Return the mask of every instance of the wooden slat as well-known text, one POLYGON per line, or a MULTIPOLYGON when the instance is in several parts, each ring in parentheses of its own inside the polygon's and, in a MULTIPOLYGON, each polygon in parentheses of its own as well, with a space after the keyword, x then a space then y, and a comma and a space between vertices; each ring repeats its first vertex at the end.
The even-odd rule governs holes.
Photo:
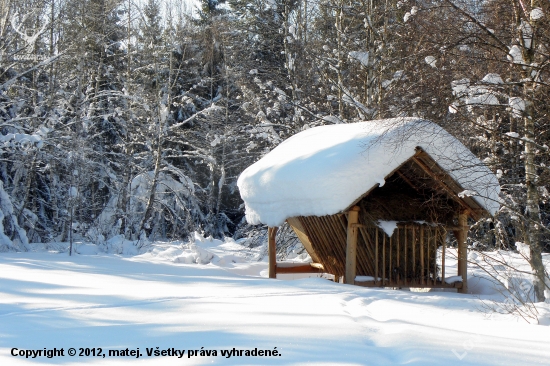
POLYGON ((375 266, 374 259, 375 257, 374 240, 368 230, 372 230, 372 226, 370 229, 362 229, 362 236, 363 240, 367 243, 366 248, 366 252, 368 253, 370 265, 370 275, 373 275, 375 271, 375 266))
MULTIPOLYGON (((364 242, 365 242, 365 246, 367 250, 367 254, 369 257, 369 262, 371 262, 370 270, 372 275, 373 267, 372 262, 374 258, 374 249, 372 239, 369 234, 368 229, 372 227, 372 225, 362 225, 365 227, 360 228, 359 232, 360 232, 364 242)), ((362 212, 368 212, 367 208, 363 202, 362 201, 360 205, 362 212)), ((365 217, 365 215, 361 215, 360 219, 365 217)), ((365 220, 363 220, 363 224, 365 224, 365 220)))
POLYGON ((320 260, 319 262, 323 264, 329 273, 336 273, 334 265, 330 262, 329 253, 325 249, 322 242, 320 241, 316 232, 315 231, 314 227, 311 223, 310 217, 300 217, 300 221, 301 221, 305 229, 313 247, 315 251, 319 253, 320 260))
POLYGON ((323 249, 334 262, 331 262, 332 267, 339 273, 341 267, 343 262, 343 256, 339 252, 338 248, 334 247, 325 234, 321 227, 317 217, 310 216, 312 217, 308 217, 312 226, 315 230, 318 238, 319 243, 323 248, 323 249))
MULTIPOLYGON (((425 283, 428 284, 430 283, 430 277, 431 269, 429 264, 430 262, 430 248, 431 236, 431 232, 429 227, 425 231, 426 254, 426 269, 425 267, 426 274, 425 279, 426 277, 425 283)), ((424 227, 424 225, 421 226, 424 227)))
MULTIPOLYGON (((345 257, 345 251, 344 247, 345 243, 345 237, 341 238, 339 237, 337 232, 334 229, 330 222, 331 217, 327 216, 321 216, 323 217, 318 217, 319 221, 319 226, 323 227, 323 232, 324 230, 325 235, 329 237, 331 241, 330 245, 331 245, 337 254, 339 259, 343 260, 345 257)), ((344 273, 338 273, 338 275, 342 275, 344 273)))
MULTIPOLYGON (((337 218, 340 223, 340 225, 342 228, 347 238, 347 222, 345 217, 343 216, 345 215, 341 215, 337 217, 337 218)), ((362 270, 363 271, 366 273, 370 272, 369 271, 369 270, 363 267, 362 270)), ((367 259, 365 260, 364 260, 364 264, 371 262, 367 259)), ((362 254, 361 253, 358 255, 362 258, 363 258, 362 254)), ((363 262, 363 260, 359 261, 362 262, 363 262)), ((361 266, 363 263, 360 263, 361 266)))
MULTIPOLYGON (((335 248, 339 259, 340 265, 343 270, 343 264, 345 259, 345 255, 346 235, 339 235, 338 230, 333 227, 336 225, 331 224, 331 220, 335 218, 328 216, 324 216, 323 219, 324 224, 328 232, 329 230, 331 236, 335 242, 332 244, 335 248)), ((343 271, 339 274, 343 275, 344 273, 343 271)))
MULTIPOLYGON (((339 242, 338 245, 338 249, 342 255, 342 259, 346 257, 346 247, 347 235, 346 231, 339 229, 337 220, 339 220, 338 217, 332 216, 326 216, 326 221, 327 225, 331 228, 334 233, 338 233, 339 242)), ((368 273, 368 265, 370 264, 363 250, 359 246, 359 240, 357 243, 356 271, 360 271, 360 273, 368 273)), ((358 231, 360 229, 357 227, 358 231)))
MULTIPOLYGON (((336 242, 332 244, 337 246, 339 252, 342 256, 342 258, 345 258, 345 254, 346 236, 346 232, 339 226, 337 221, 339 221, 338 217, 334 215, 330 216, 325 216, 325 221, 331 229, 336 242)), ((334 274, 340 276, 341 276, 345 273, 343 272, 339 273, 334 274)))
POLYGON ((346 215, 339 215, 338 218, 341 226, 345 233, 346 232, 347 234, 347 220, 345 216, 346 215))
POLYGON ((340 267, 342 262, 343 258, 339 252, 339 248, 335 247, 331 241, 323 227, 322 223, 320 221, 319 217, 313 217, 309 217, 309 218, 318 235, 320 243, 323 245, 325 252, 329 253, 330 257, 334 259, 333 267, 336 268, 340 267))
MULTIPOLYGON (((338 245, 340 249, 343 253, 342 258, 345 258, 345 246, 347 234, 345 229, 339 224, 341 224, 341 220, 340 216, 336 215, 331 215, 329 221, 334 232, 337 233, 338 241, 338 245)), ((343 276, 345 271, 341 270, 343 271, 339 274, 339 276, 343 276)))
POLYGON ((357 242, 357 260, 356 267, 359 272, 364 275, 372 275, 373 272, 372 259, 369 258, 366 241, 362 234, 363 228, 358 227, 357 230, 358 237, 357 242))
POLYGON ((371 247, 370 239, 368 236, 368 232, 366 232, 366 228, 364 227, 359 227, 359 232, 361 235, 365 244, 365 249, 367 253, 367 258, 364 259, 367 265, 367 273, 371 274, 374 273, 374 269, 372 263, 372 259, 374 256, 372 252, 371 247))

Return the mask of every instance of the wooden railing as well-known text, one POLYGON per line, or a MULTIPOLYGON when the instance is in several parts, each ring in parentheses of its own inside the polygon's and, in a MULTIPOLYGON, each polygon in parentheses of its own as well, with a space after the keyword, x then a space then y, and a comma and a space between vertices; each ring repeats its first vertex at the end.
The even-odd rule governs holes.
POLYGON ((364 272, 359 269, 357 274, 375 277, 374 286, 407 286, 414 284, 420 287, 447 287, 444 282, 445 276, 445 255, 447 230, 443 226, 414 223, 407 224, 399 224, 390 237, 381 228, 374 226, 357 225, 359 232, 358 249, 366 252, 368 259, 371 265, 367 266, 369 270, 364 272), (437 249, 441 245, 441 266, 437 266, 437 249))

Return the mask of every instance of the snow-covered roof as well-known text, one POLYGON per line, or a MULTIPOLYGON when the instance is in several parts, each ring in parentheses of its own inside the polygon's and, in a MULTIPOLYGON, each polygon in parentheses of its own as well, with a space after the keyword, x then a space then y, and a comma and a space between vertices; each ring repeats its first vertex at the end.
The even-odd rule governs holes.
POLYGON ((328 125, 308 129, 289 138, 243 172, 238 179, 240 194, 245 203, 247 221, 252 224, 262 223, 271 226, 280 226, 288 217, 333 215, 344 210, 377 184, 384 185, 386 177, 402 164, 414 156, 418 146, 428 153, 464 190, 461 195, 470 196, 492 215, 498 210, 500 186, 494 174, 461 143, 443 129, 432 122, 416 118, 397 118, 348 124, 328 125))

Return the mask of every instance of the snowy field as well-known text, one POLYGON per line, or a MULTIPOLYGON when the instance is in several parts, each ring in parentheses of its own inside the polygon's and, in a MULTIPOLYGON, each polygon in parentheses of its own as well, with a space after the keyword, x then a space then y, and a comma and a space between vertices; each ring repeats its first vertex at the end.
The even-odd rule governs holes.
POLYGON ((145 253, 132 255, 113 254, 114 246, 128 254, 128 245, 112 242, 110 251, 102 252, 94 245, 79 245, 75 256, 44 249, 44 245, 34 245, 34 253, 0 253, 0 365, 50 364, 55 365, 97 364, 106 365, 131 364, 167 365, 208 364, 257 365, 281 364, 344 365, 515 365, 548 364, 550 359, 550 304, 538 304, 540 325, 530 324, 517 316, 486 311, 483 304, 503 301, 504 296, 490 289, 485 282, 471 278, 470 285, 479 295, 464 295, 447 292, 415 292, 399 290, 368 289, 335 283, 321 278, 306 278, 290 280, 271 280, 266 278, 267 262, 260 261, 262 248, 247 250, 233 241, 205 240, 198 235, 194 243, 153 243, 145 253), (21 350, 45 350, 63 348, 64 356, 28 358, 10 355, 21 350), (153 351, 185 350, 184 356, 146 356, 153 351), (109 356, 109 351, 138 350, 143 356, 109 356), (245 352, 256 349, 271 352, 272 356, 245 356, 245 352), (102 352, 99 356, 78 356, 82 347, 84 352, 102 352), (68 356, 70 347, 78 351, 76 356, 68 356), (243 351, 241 356, 227 352, 234 349, 243 351))

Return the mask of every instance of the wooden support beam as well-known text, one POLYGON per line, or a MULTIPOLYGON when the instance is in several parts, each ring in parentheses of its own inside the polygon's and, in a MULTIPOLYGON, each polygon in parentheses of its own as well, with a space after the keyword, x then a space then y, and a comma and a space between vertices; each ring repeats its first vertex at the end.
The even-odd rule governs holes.
POLYGON ((307 273, 324 273, 325 271, 324 266, 319 263, 286 263, 276 263, 276 273, 279 274, 307 273))
POLYGON ((416 191, 419 192, 421 192, 421 190, 408 179, 403 173, 398 170, 398 171, 395 172, 400 176, 400 178, 403 180, 412 188, 416 191))
POLYGON ((277 267, 276 262, 276 234, 279 227, 268 227, 268 250, 269 264, 269 268, 268 272, 269 274, 269 278, 276 278, 277 267))
POLYGON ((319 254, 314 250, 312 245, 311 240, 307 233, 306 229, 303 224, 299 217, 291 217, 286 220, 304 247, 311 257, 314 262, 320 262, 319 254))
POLYGON ((467 287, 467 234, 468 230, 467 219, 467 214, 463 212, 459 214, 458 220, 459 226, 462 229, 455 232, 458 244, 458 270, 459 274, 462 278, 462 288, 458 291, 461 293, 467 293, 468 288, 467 287))
POLYGON ((324 264, 318 263, 309 263, 309 264, 312 268, 316 268, 320 270, 325 271, 325 269, 323 265, 324 264))
POLYGON ((346 248, 346 256, 345 279, 345 284, 354 284, 356 275, 356 266, 357 244, 358 228, 353 225, 358 223, 359 207, 355 206, 349 210, 348 215, 347 239, 346 248))
POLYGON ((460 205, 465 209, 469 209, 469 207, 464 201, 461 197, 445 184, 445 183, 441 178, 441 176, 439 176, 435 173, 420 159, 414 156, 411 159, 428 175, 436 182, 437 182, 442 189, 444 191, 451 197, 460 205))
POLYGON ((474 197, 460 197, 457 195, 465 189, 459 184, 428 154, 420 147, 416 147, 416 155, 411 159, 431 177, 440 184, 441 188, 445 191, 462 206, 462 211, 467 211, 468 215, 478 221, 482 217, 487 215, 488 212, 476 201, 474 197))

